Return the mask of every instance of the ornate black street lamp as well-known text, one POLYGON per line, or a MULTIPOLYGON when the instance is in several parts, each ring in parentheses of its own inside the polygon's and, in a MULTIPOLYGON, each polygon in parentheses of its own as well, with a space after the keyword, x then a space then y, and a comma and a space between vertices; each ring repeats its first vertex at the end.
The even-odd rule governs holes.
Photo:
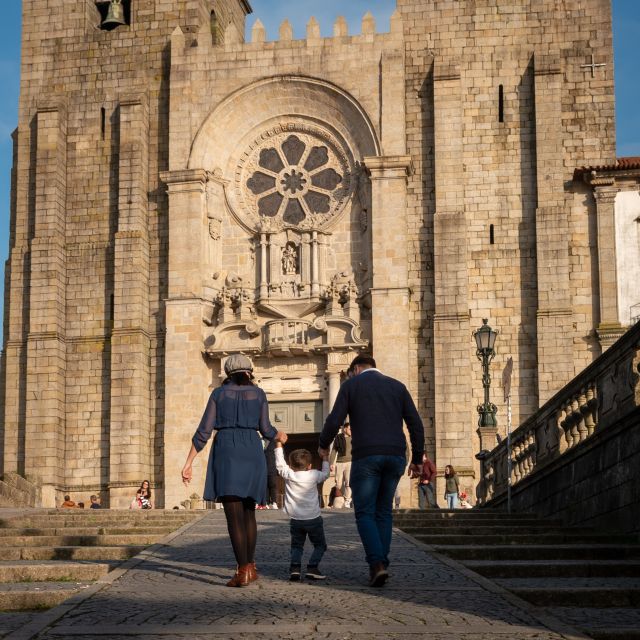
POLYGON ((478 427, 482 428, 497 428, 497 423, 496 414, 497 410, 496 406, 490 402, 490 391, 491 379, 489 371, 489 365, 495 354, 494 346, 498 333, 489 326, 487 319, 483 319, 483 325, 473 333, 477 347, 476 355, 482 363, 483 373, 484 402, 477 407, 479 415, 478 427))

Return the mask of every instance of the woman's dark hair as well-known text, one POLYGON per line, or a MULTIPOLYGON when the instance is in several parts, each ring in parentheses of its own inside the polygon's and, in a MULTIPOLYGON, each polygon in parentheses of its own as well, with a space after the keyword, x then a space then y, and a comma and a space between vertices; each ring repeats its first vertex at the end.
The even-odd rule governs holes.
POLYGON ((151 500, 151 491, 150 484, 149 480, 143 480, 140 487, 140 491, 141 491, 143 496, 147 498, 150 502, 151 500), (148 486, 145 493, 145 490, 143 486, 145 482, 149 485, 148 486))
POLYGON ((248 372, 243 371, 230 374, 223 384, 227 384, 232 383, 241 386, 250 385, 254 384, 252 380, 251 376, 248 372))
POLYGON ((446 465, 445 470, 445 477, 452 477, 456 475, 455 469, 450 465, 446 465), (448 474, 446 471, 446 470, 448 467, 450 471, 448 474))

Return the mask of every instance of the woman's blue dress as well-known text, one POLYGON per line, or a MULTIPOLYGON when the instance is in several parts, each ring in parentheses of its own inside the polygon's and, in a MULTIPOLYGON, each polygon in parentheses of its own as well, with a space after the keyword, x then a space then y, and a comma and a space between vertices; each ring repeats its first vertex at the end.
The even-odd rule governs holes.
POLYGON ((267 477, 266 462, 262 443, 258 431, 268 440, 272 440, 278 431, 270 424, 267 399, 263 390, 253 385, 239 385, 228 383, 214 390, 211 394, 201 422, 191 441, 198 452, 203 449, 213 432, 217 432, 209 457, 203 498, 210 502, 224 496, 234 496, 253 499, 258 503, 264 503, 266 496, 267 477))

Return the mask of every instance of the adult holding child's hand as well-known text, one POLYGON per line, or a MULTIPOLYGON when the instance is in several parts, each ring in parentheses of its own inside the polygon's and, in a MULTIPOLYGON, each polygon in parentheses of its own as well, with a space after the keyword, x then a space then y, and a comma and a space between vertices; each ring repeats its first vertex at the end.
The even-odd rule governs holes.
POLYGON ((236 354, 227 358, 224 368, 227 377, 222 386, 212 391, 202 419, 192 439, 192 445, 181 474, 182 481, 187 487, 193 478, 192 463, 216 430, 217 434, 209 456, 203 500, 222 502, 226 516, 229 534, 237 564, 237 572, 226 585, 232 587, 244 587, 258 579, 255 563, 255 552, 257 537, 257 526, 255 518, 256 503, 263 503, 266 497, 267 471, 263 447, 258 431, 267 440, 276 439, 284 444, 288 436, 271 425, 265 392, 253 383, 253 367, 250 359, 242 354, 236 354))

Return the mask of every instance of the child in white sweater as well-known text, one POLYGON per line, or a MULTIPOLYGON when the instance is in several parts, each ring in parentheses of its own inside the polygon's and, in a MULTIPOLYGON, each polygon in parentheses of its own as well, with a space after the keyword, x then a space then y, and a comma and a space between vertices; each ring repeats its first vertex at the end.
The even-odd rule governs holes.
POLYGON ((324 482, 329 477, 329 466, 328 457, 324 457, 321 472, 312 468, 312 456, 309 451, 302 449, 293 451, 289 457, 290 467, 285 461, 281 442, 276 442, 275 454, 277 471, 285 479, 285 495, 284 510, 290 518, 291 550, 290 581, 297 581, 301 580, 301 565, 305 541, 307 535, 314 548, 308 562, 305 575, 308 579, 321 580, 326 578, 319 569, 319 563, 327 548, 319 503, 318 484, 324 482))

